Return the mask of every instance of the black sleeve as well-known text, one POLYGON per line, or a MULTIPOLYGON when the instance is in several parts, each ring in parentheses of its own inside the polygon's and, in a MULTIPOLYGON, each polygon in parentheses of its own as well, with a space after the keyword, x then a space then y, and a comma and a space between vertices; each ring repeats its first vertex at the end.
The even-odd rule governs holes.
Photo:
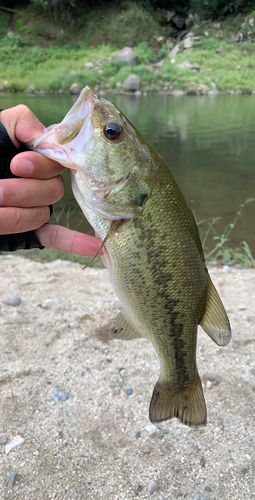
MULTIPOLYGON (((18 177, 11 173, 10 164, 13 157, 21 152, 28 150, 23 144, 18 150, 12 142, 4 126, 0 123, 0 178, 13 178, 18 177)), ((0 235, 0 251, 4 251, 9 252, 15 251, 19 249, 26 249, 37 248, 42 249, 44 248, 40 243, 35 234, 34 231, 30 231, 22 233, 6 235, 0 235)), ((0 107, 0 111, 2 110, 0 107)), ((52 206, 51 209, 52 212, 52 206)))

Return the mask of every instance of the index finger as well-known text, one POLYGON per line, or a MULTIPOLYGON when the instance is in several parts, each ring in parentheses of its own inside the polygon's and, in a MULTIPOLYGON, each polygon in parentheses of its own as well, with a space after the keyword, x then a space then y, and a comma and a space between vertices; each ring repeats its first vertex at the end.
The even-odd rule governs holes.
POLYGON ((53 160, 47 158, 36 152, 30 151, 26 151, 28 152, 23 152, 15 156, 12 160, 10 166, 12 173, 20 177, 39 179, 44 180, 52 178, 63 174, 66 168, 61 165, 57 162, 53 160))

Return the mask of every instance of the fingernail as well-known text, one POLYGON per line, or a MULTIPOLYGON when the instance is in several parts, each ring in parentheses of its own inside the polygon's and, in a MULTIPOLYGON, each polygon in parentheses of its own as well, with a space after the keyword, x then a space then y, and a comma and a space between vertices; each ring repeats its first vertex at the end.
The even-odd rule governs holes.
POLYGON ((22 159, 13 160, 12 169, 14 174, 20 176, 25 176, 31 174, 32 171, 34 167, 34 165, 31 161, 24 159, 20 158, 22 159))
POLYGON ((3 189, 0 185, 0 206, 1 206, 3 199, 3 189))

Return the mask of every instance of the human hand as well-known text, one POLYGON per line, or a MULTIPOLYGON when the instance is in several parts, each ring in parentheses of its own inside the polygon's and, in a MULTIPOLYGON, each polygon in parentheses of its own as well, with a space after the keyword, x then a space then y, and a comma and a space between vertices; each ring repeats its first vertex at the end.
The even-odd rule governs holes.
MULTIPOLYGON (((92 256, 100 249, 100 239, 79 233, 60 226, 50 225, 44 226, 50 216, 49 205, 59 200, 64 195, 64 188, 61 175, 66 169, 55 161, 47 159, 38 153, 27 151, 17 155, 12 159, 10 167, 13 174, 20 178, 0 179, 0 234, 14 234, 34 230, 38 239, 42 245, 82 255, 92 256)), ((14 145, 18 148, 21 144, 34 139, 43 133, 44 127, 26 105, 19 106, 5 110, 0 113, 0 119, 14 145)))

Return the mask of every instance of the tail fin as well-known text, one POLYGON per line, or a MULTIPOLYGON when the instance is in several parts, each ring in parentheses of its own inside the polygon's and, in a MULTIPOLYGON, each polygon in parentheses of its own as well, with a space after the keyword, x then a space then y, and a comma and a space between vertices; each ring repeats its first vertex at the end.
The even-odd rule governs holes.
POLYGON ((197 382, 191 386, 181 391, 179 391, 166 382, 160 382, 160 379, 156 384, 153 393, 150 405, 149 414, 150 421, 154 423, 169 419, 176 417, 184 424, 191 427, 201 426, 206 424, 207 412, 200 378, 198 378, 197 382))

